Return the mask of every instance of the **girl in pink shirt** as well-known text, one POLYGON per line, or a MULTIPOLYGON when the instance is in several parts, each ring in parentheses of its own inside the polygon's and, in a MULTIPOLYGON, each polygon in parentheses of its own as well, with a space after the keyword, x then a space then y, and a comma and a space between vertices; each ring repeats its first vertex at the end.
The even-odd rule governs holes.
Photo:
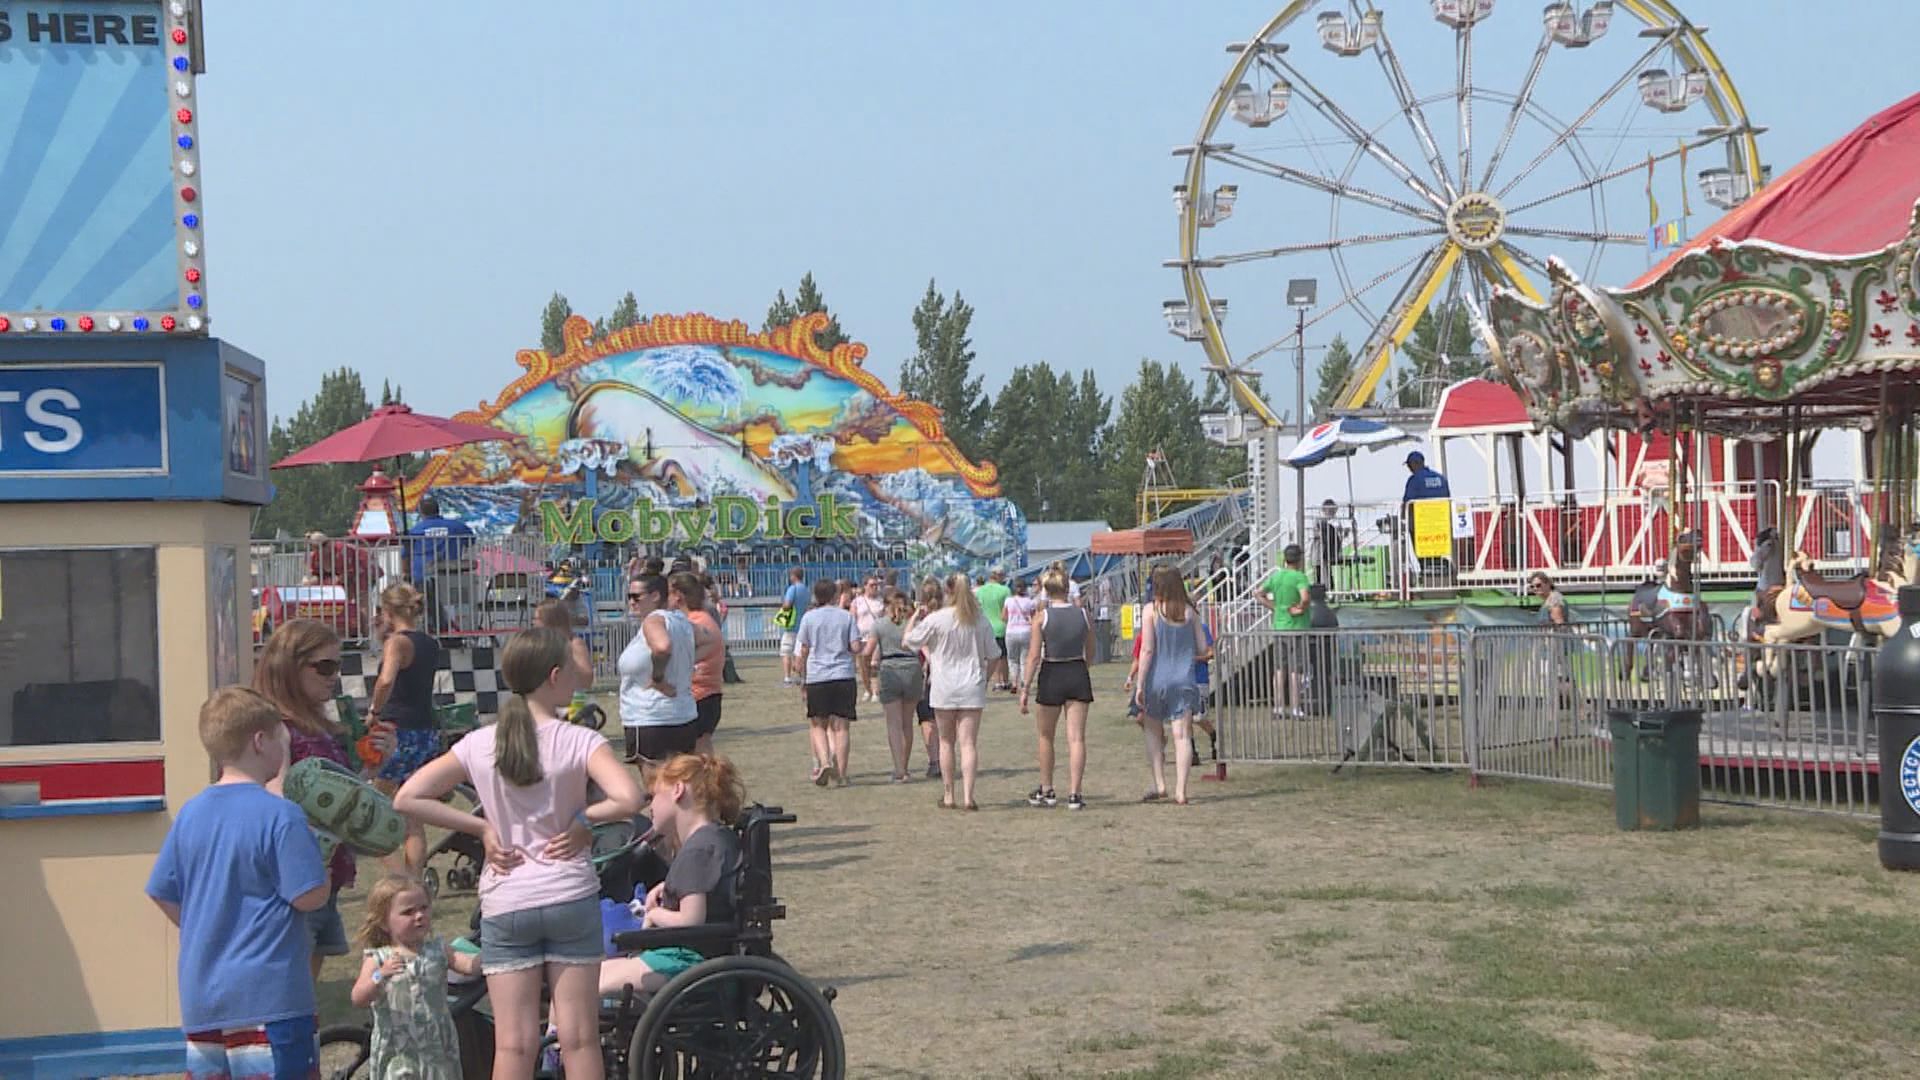
POLYGON ((393 799, 396 809, 419 822, 480 837, 487 854, 479 885, 482 945, 481 964, 495 1016, 495 1075, 532 1076, 540 1043, 540 1000, 543 983, 551 987, 552 1012, 567 1076, 602 1080, 604 1069, 599 1045, 597 989, 602 948, 597 877, 589 861, 593 824, 630 819, 642 808, 641 788, 599 733, 563 720, 579 678, 570 657, 568 634, 538 627, 515 635, 503 652, 500 672, 511 693, 496 724, 478 729, 409 778, 393 799), (472 782, 485 818, 438 801, 460 782, 472 782), (588 781, 607 795, 589 804, 588 781))

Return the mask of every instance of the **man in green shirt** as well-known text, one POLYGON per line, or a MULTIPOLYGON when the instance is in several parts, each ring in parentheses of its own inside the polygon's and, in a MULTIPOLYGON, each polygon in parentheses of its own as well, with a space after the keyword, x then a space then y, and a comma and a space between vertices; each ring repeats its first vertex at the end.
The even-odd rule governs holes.
POLYGON ((1005 570, 996 568, 991 573, 988 581, 975 588, 975 597, 990 625, 1000 653, 989 674, 990 682, 994 689, 1012 689, 1008 676, 1005 641, 1006 633, 1005 606, 1012 593, 1005 583, 1005 570))
MULTIPOLYGON (((1275 568, 1261 584, 1258 595, 1260 602, 1272 612, 1272 628, 1277 631, 1302 631, 1310 628, 1309 595, 1310 580, 1302 568, 1304 553, 1299 544, 1290 544, 1283 551, 1283 566, 1275 568)), ((1304 717, 1301 705, 1301 675, 1305 658, 1291 643, 1282 642, 1278 653, 1274 679, 1276 711, 1295 717, 1304 717)))

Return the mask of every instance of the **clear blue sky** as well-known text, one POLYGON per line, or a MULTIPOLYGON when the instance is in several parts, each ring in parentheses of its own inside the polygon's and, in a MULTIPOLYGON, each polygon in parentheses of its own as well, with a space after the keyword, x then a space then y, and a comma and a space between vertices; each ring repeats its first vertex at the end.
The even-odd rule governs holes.
MULTIPOLYGON (((495 2, 280 4, 207 0, 209 71, 200 85, 211 300, 217 333, 268 360, 271 411, 287 414, 339 364, 402 383, 411 404, 440 413, 473 406, 516 376, 513 351, 536 343, 539 308, 556 288, 592 315, 632 288, 645 312, 697 310, 758 324, 775 292, 811 269, 850 334, 871 346, 869 368, 891 382, 913 345, 909 314, 931 276, 975 304, 974 343, 990 390, 1021 362, 1094 369, 1116 395, 1144 355, 1200 369, 1200 351, 1165 334, 1159 303, 1180 293, 1174 272, 1173 146, 1188 142, 1229 59, 1222 46, 1254 32, 1280 0, 905 3, 895 0, 777 3, 495 2)), ((1725 61, 1764 135, 1764 155, 1780 171, 1916 88, 1910 57, 1920 10, 1911 0, 1859 0, 1817 5, 1779 0, 1682 0, 1725 61)), ((1540 0, 1502 0, 1475 56, 1480 81, 1513 90, 1537 40, 1540 0)), ((1232 246, 1262 247, 1328 236, 1324 201, 1292 218, 1274 184, 1242 178, 1243 229, 1232 246)), ((1423 93, 1444 89, 1451 72, 1450 36, 1418 1, 1386 0, 1389 24, 1423 93)), ((1393 112, 1377 66, 1341 73, 1325 87, 1371 125, 1393 112)), ((1228 291, 1234 304, 1229 330, 1243 354, 1287 314, 1255 293, 1228 291)), ((1632 60, 1637 24, 1621 13, 1605 68, 1632 60)), ((1623 230, 1645 229, 1644 196, 1619 219, 1623 230)), ((1302 64, 1331 59, 1296 30, 1302 64)), ((1283 157, 1290 137, 1276 124, 1266 141, 1283 157)), ((1281 273, 1327 275, 1320 260, 1281 273)), ((1483 115, 1478 144, 1498 126, 1483 115)))

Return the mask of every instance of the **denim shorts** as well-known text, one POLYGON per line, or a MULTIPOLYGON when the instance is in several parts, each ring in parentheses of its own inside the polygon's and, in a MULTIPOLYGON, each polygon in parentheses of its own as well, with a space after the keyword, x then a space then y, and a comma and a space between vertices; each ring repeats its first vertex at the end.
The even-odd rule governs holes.
POLYGON ((330 893, 325 906, 305 914, 313 955, 325 957, 347 955, 349 951, 348 941, 337 903, 338 889, 330 893))
POLYGON ((603 930, 599 897, 592 897, 483 917, 481 924, 481 965, 484 974, 492 975, 529 969, 547 964, 599 964, 603 958, 603 930))

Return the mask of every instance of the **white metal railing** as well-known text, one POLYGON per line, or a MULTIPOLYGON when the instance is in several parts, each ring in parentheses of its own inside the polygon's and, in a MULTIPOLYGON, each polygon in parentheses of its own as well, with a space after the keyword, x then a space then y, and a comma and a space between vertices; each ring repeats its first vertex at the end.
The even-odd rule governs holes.
POLYGON ((1698 714, 1701 797, 1705 801, 1871 817, 1877 815, 1876 785, 1898 779, 1879 776, 1879 742, 1873 707, 1872 648, 1818 644, 1759 647, 1732 641, 1633 641, 1602 626, 1589 629, 1435 627, 1415 629, 1279 632, 1259 629, 1219 636, 1209 706, 1223 758, 1242 761, 1464 768, 1476 774, 1607 789, 1614 782, 1615 718, 1652 711, 1682 710, 1698 714))
MULTIPOLYGON (((1581 490, 1521 499, 1510 496, 1473 496, 1453 499, 1452 528, 1446 556, 1417 557, 1404 505, 1396 501, 1359 502, 1338 507, 1335 517, 1309 519, 1307 546, 1312 576, 1328 583, 1331 600, 1340 601, 1445 597, 1473 588, 1521 593, 1531 573, 1542 570, 1563 585, 1605 585, 1629 588, 1653 576, 1657 563, 1671 557, 1675 535, 1691 530, 1701 545, 1694 572, 1701 583, 1752 581, 1757 540, 1763 528, 1780 521, 1783 501, 1777 481, 1705 484, 1677 508, 1655 494, 1609 490, 1581 490)), ((1875 532, 1887 512, 1887 490, 1881 485, 1825 481, 1800 488, 1792 505, 1793 531, 1782 553, 1805 551, 1823 573, 1867 571, 1875 532)))

